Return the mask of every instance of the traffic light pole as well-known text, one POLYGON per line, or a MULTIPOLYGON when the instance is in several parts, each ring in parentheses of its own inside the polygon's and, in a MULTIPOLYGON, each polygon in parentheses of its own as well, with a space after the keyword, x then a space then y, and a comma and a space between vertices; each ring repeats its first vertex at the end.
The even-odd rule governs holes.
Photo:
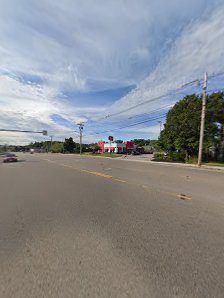
POLYGON ((47 131, 46 130, 40 131, 34 131, 24 130, 10 129, 0 129, 0 131, 9 132, 16 132, 31 133, 35 133, 40 134, 47 135, 47 131))

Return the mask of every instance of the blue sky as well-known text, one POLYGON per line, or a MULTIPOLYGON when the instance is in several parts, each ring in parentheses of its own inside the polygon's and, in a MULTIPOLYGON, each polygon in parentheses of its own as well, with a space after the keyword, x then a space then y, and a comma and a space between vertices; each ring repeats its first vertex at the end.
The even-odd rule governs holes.
MULTIPOLYGON (((1 109, 0 122, 1 128, 16 129, 48 130, 50 135, 59 140, 74 135, 72 131, 77 130, 76 122, 85 121, 84 141, 89 142, 106 139, 109 133, 119 139, 146 138, 157 138, 159 133, 159 121, 165 122, 165 114, 172 105, 186 94, 201 91, 201 86, 192 85, 180 90, 177 88, 190 81, 202 78, 205 71, 210 75, 224 71, 224 0, 169 0, 150 0, 115 0, 111 1, 97 0, 66 0, 62 1, 42 0, 19 1, 13 0, 0 0, 0 105, 1 109), (172 90, 177 90, 174 94, 170 95, 172 90), (130 126, 139 122, 143 122, 135 126, 130 126)), ((24 143, 47 138, 36 135, 0 133, 0 144, 9 143, 24 143)), ((223 76, 209 79, 209 90, 223 88, 223 76)))

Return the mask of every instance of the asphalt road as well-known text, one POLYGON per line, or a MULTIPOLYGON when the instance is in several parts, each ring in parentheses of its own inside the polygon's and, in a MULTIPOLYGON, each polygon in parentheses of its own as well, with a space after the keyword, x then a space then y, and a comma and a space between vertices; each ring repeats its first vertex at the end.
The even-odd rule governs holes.
POLYGON ((32 155, 25 154, 20 156, 20 162, 12 164, 0 163, 0 297, 39 297, 158 297, 210 297, 224 298, 224 173, 213 171, 151 164, 114 159, 91 158, 67 155, 36 154, 32 155))

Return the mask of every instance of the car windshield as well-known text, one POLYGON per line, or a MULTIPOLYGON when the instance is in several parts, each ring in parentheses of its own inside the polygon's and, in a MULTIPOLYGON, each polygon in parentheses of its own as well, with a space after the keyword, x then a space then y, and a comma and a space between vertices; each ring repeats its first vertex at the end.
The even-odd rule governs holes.
POLYGON ((10 154, 6 154, 6 157, 15 157, 17 155, 13 154, 9 153, 10 154))

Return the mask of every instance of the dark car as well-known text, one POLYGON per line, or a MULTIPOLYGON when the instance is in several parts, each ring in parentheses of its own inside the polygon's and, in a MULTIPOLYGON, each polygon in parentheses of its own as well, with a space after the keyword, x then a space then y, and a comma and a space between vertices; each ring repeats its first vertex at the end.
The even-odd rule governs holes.
POLYGON ((140 155, 140 152, 136 151, 134 151, 130 154, 133 155, 140 155))
POLYGON ((3 161, 4 163, 9 162, 17 162, 18 160, 17 156, 15 154, 11 153, 7 153, 4 158, 3 161))

